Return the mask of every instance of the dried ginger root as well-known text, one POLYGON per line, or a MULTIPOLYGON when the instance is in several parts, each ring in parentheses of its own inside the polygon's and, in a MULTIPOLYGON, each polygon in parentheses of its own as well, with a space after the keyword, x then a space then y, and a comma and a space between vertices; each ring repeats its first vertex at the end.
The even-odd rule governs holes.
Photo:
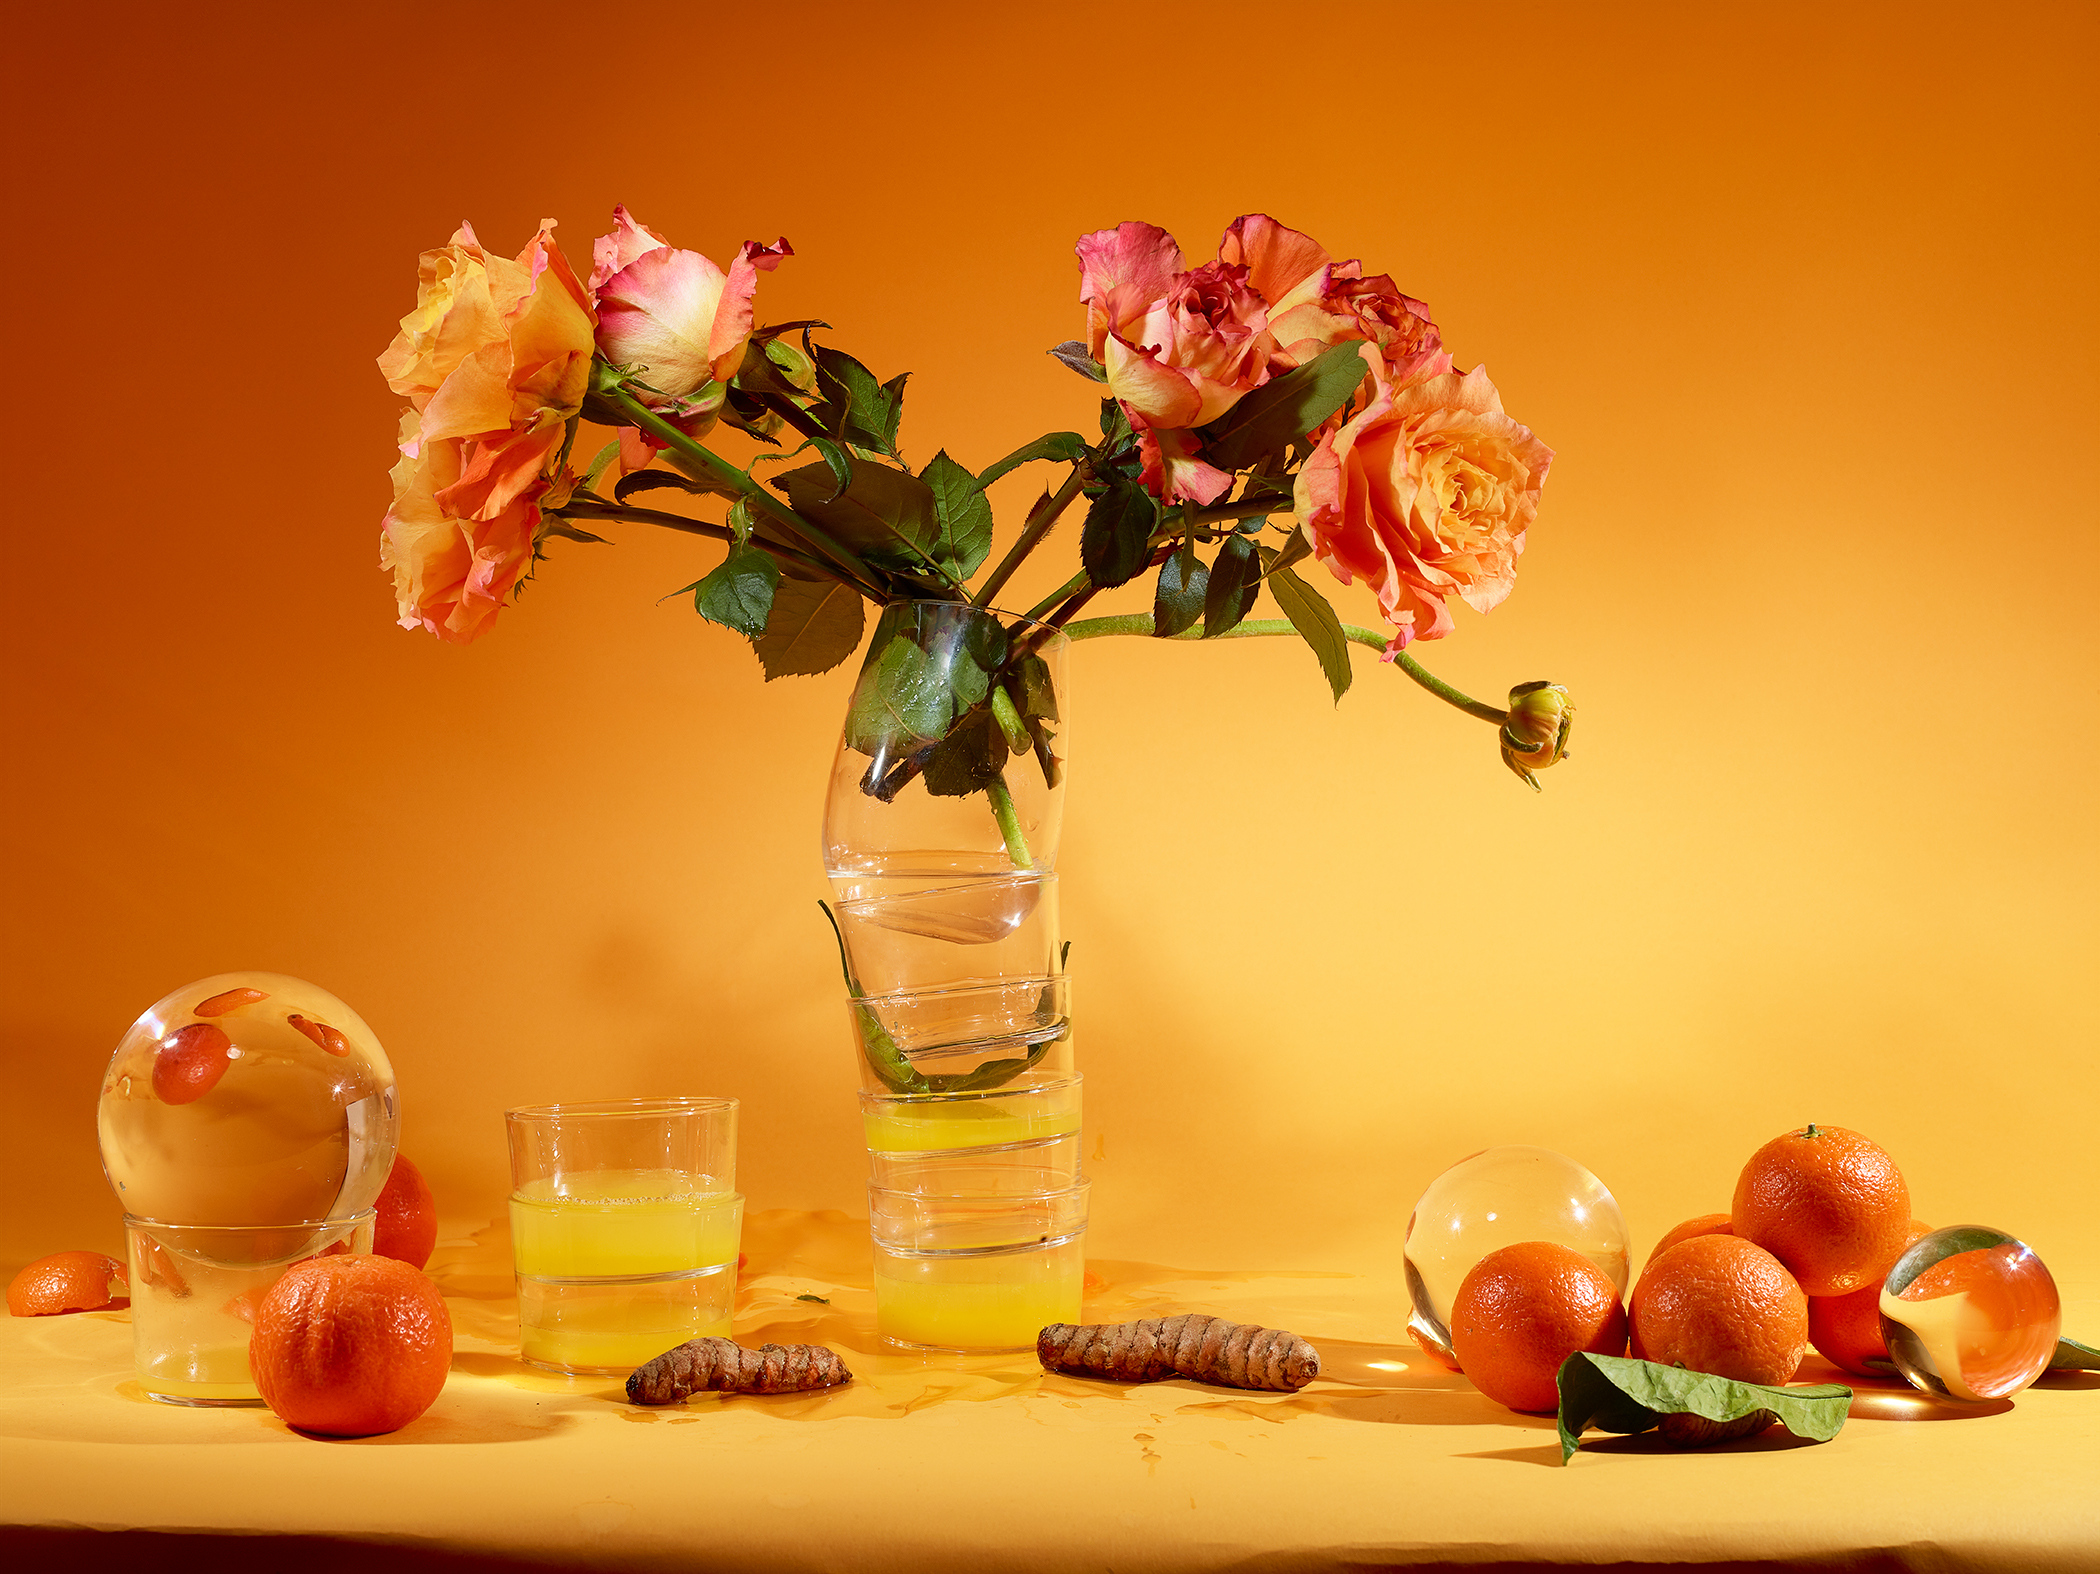
POLYGON ((666 1405, 680 1402, 692 1394, 705 1391, 769 1394, 818 1389, 851 1381, 851 1374, 837 1355, 822 1346, 766 1344, 754 1351, 721 1337, 703 1337, 688 1342, 649 1361, 630 1375, 626 1387, 629 1400, 640 1405, 666 1405))
POLYGON ((1047 1326, 1038 1335, 1038 1357, 1045 1369, 1075 1375, 1141 1383, 1175 1375, 1217 1385, 1260 1390, 1293 1391, 1307 1385, 1319 1372, 1319 1353, 1310 1343, 1290 1333, 1200 1314, 1185 1314, 1116 1324, 1047 1326))

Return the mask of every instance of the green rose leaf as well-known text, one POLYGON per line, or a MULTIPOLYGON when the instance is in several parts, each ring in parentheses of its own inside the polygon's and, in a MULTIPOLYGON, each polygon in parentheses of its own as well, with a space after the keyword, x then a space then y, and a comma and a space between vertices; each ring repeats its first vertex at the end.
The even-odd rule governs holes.
POLYGON ((1055 723, 1060 720, 1051 669, 1041 656, 1029 653, 1014 664, 1005 680, 1005 692, 1031 742, 1047 785, 1054 789, 1062 779, 1062 763, 1054 751, 1055 723))
POLYGON ((1025 464, 1039 460, 1076 461, 1087 452, 1087 443, 1078 433, 1058 432, 1040 437, 1003 458, 979 474, 977 481, 978 488, 986 488, 999 478, 1025 464))
POLYGON ((1264 549, 1263 557, 1268 566, 1266 581, 1273 598, 1316 655, 1337 704, 1350 686, 1353 676, 1347 640, 1337 615, 1323 594, 1282 563, 1281 555, 1273 549, 1264 549))
POLYGON ((954 697, 947 678, 932 657, 910 638, 900 633, 891 637, 862 671, 845 725, 848 746, 866 755, 897 758, 946 735, 954 714, 954 697))
POLYGON ((771 485, 787 494, 791 506, 864 561, 883 570, 930 573, 941 528, 934 493, 925 482, 907 472, 874 462, 841 455, 851 478, 841 491, 835 467, 829 460, 804 466, 772 479, 771 485))
POLYGON ((1161 566, 1155 592, 1153 615, 1155 637, 1170 638, 1193 626, 1203 611, 1209 571, 1195 555, 1193 540, 1185 539, 1182 544, 1161 566))
POLYGON ((1090 507, 1081 535, 1081 563, 1096 586, 1108 590, 1132 580, 1149 561, 1150 535, 1157 518, 1157 506, 1152 496, 1134 481, 1117 475, 1090 507))
POLYGON ((982 563, 990 550, 993 531, 992 509, 976 478, 942 449, 919 475, 933 496, 937 531, 930 551, 933 559, 960 581, 968 579, 982 563))
POLYGON ((2051 1371, 2100 1371, 2100 1349, 2068 1338, 2061 1338, 2047 1369, 2051 1371))
POLYGON ((733 544, 721 564, 695 584, 695 609, 702 617, 754 639, 766 630, 781 574, 778 562, 764 549, 744 544, 733 544))
POLYGON ((1710 1374, 1635 1359, 1578 1352, 1563 1362, 1557 1378, 1560 1401, 1558 1427, 1564 1465, 1578 1449, 1581 1433, 1588 1427, 1626 1435, 1651 1430, 1668 1414, 1689 1414, 1714 1423, 1742 1421, 1766 1412, 1795 1436, 1826 1442, 1842 1430, 1854 1391, 1836 1384, 1777 1387, 1738 1382, 1710 1374))
POLYGON ((1253 607, 1261 585, 1261 563, 1255 543, 1246 536, 1234 535, 1223 544, 1211 566, 1203 603, 1203 638, 1214 638, 1239 624, 1253 607))
POLYGON ((1281 451, 1343 407, 1370 373, 1362 343, 1348 342, 1330 347, 1313 360, 1265 384, 1243 397, 1222 418, 1201 430, 1209 460, 1223 470, 1238 470, 1281 451))
POLYGON ((922 776, 929 795, 961 797, 980 792, 1000 778, 1010 753, 1004 732, 988 710, 975 710, 964 716, 932 750, 922 776))
POLYGON ((896 456, 895 438, 900 421, 904 386, 909 374, 902 374, 887 384, 878 382, 872 372, 850 355, 827 346, 814 349, 818 390, 824 395, 833 433, 843 441, 890 456, 896 456))
POLYGON ((792 572, 784 574, 776 586, 764 630, 753 642, 767 681, 790 675, 813 675, 829 671, 850 657, 859 644, 864 630, 864 602, 855 590, 831 579, 803 577, 792 572))

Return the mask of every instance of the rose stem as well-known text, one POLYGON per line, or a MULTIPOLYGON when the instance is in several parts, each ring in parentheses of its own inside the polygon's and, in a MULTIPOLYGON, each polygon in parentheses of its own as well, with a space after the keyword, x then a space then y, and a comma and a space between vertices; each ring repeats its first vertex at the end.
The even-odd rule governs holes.
POLYGON ((1011 547, 973 597, 974 605, 988 608, 993 598, 1025 559, 1047 534, 1080 491, 1088 472, 1086 460, 1075 463, 1071 474, 1052 497, 1048 506, 1038 518, 1028 522, 1011 547))

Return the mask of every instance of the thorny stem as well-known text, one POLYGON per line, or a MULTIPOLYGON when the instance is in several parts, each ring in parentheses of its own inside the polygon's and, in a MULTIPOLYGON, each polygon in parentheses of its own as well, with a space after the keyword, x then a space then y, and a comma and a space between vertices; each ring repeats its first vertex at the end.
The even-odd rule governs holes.
POLYGON ((1003 835, 1011 861, 1018 869, 1033 869, 1035 865, 1022 829, 1017 808, 1002 772, 984 789, 1003 835))
MULTIPOLYGON (((653 525, 733 543, 737 534, 727 526, 661 511, 600 502, 585 498, 573 498, 554 514, 581 519, 625 521, 653 525)), ((781 544, 770 544, 767 549, 778 556, 792 559, 813 571, 841 583, 851 583, 829 564, 813 556, 781 544)))
MULTIPOLYGON (((1475 717, 1501 727, 1508 719, 1508 712, 1476 700, 1432 674, 1402 650, 1390 658, 1417 683, 1448 704, 1475 717)), ((1066 625, 1062 632, 1072 641, 1108 636, 1153 636, 1153 618, 1149 612, 1092 618, 1066 625)), ((1287 619, 1250 619, 1213 638, 1275 637, 1296 635, 1298 631, 1287 619)), ((1389 636, 1360 625, 1344 624, 1341 630, 1349 641, 1385 653, 1389 636)), ((1204 637, 1199 627, 1170 638, 1191 643, 1204 637)))
POLYGON ((1008 551, 971 599, 980 608, 990 606, 993 598, 1024 560, 1048 533, 1082 488, 1089 473, 1087 462, 1082 460, 1075 464, 1071 474, 1052 497, 1039 517, 1028 522, 1008 551))

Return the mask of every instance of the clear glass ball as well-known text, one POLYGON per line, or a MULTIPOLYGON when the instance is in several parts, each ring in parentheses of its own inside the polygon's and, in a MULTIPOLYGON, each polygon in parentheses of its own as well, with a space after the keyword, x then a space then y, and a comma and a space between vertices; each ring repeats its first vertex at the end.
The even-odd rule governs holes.
POLYGON ((1880 1295, 1881 1326, 1892 1361, 1911 1384, 1936 1396, 1966 1402, 2000 1400, 2028 1386, 2046 1370, 2056 1350, 2061 1330, 2061 1300, 2049 1270, 2027 1245, 2003 1231, 1981 1226, 1954 1226, 1933 1231, 1917 1240, 1889 1270, 1880 1295))
POLYGON ((1612 1280, 1623 1299, 1630 1279, 1629 1238, 1623 1215, 1610 1190, 1588 1169, 1555 1150, 1529 1145, 1504 1145, 1471 1155, 1440 1174, 1419 1197, 1409 1221, 1404 1251, 1407 1280, 1413 1304, 1409 1327, 1418 1339, 1456 1367, 1449 1332, 1450 1308, 1468 1271, 1489 1253, 1520 1242, 1545 1241, 1566 1246, 1589 1259, 1612 1280))
POLYGON ((264 1225, 347 1217, 373 1205, 394 1159, 398 1122, 394 1073, 377 1038, 359 1015, 330 992, 285 974, 242 972, 211 976, 172 992, 139 1016, 112 1054, 97 1106, 103 1168, 129 1215, 187 1225, 264 1225))

